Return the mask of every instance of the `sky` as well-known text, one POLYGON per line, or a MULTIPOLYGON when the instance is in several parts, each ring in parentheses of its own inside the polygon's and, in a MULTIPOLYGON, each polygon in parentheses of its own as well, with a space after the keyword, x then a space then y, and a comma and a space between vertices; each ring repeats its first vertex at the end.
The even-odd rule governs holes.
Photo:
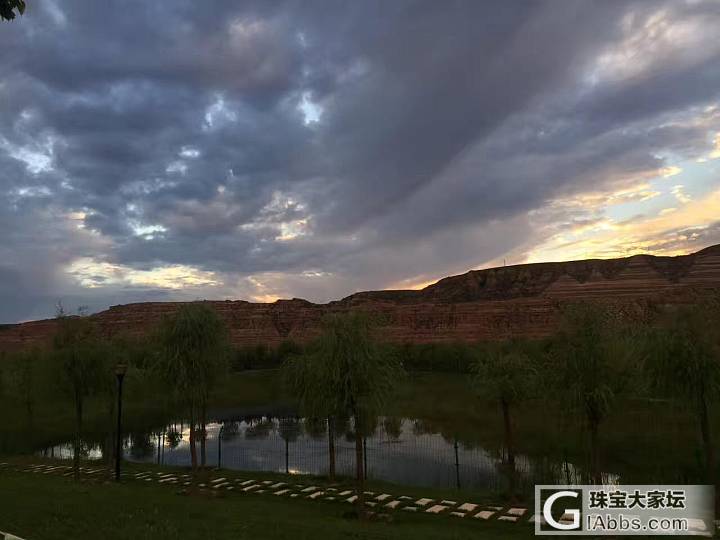
POLYGON ((402 1, 339 1, 31 0, 24 16, 0 24, 0 323, 52 317, 59 300, 68 312, 85 305, 90 312, 129 302, 210 299, 265 301, 297 297, 323 303, 364 289, 417 288, 448 275, 502 264, 627 256, 640 253, 677 256, 720 242, 720 3, 716 1, 402 1))

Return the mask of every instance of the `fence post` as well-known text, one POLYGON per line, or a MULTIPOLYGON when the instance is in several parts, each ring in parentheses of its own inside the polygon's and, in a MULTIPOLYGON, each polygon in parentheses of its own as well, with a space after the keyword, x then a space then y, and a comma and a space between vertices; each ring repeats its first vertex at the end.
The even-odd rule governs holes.
POLYGON ((363 436, 363 449, 364 471, 364 478, 367 479, 368 477, 367 453, 367 438, 363 436))
POLYGON ((455 460, 456 474, 456 481, 457 489, 461 489, 460 474, 460 468, 458 450, 458 442, 455 438, 454 443, 455 460))
POLYGON ((224 423, 220 428, 217 439, 218 449, 217 464, 217 468, 220 469, 221 467, 221 460, 222 442, 222 438, 224 427, 224 423))

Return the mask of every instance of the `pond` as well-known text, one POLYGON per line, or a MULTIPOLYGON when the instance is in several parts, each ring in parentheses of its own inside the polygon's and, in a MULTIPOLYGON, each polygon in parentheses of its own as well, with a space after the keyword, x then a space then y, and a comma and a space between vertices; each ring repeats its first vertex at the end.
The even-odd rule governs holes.
MULTIPOLYGON (((369 478, 409 485, 501 491, 508 486, 507 470, 499 454, 478 446, 469 446, 438 432, 425 422, 417 419, 385 417, 380 419, 374 433, 364 439, 366 451, 366 469, 369 478)), ((326 423, 290 416, 254 415, 234 418, 216 418, 207 425, 207 464, 236 470, 282 472, 323 475, 328 473, 329 453, 326 423)), ((189 429, 185 422, 174 422, 150 431, 127 434, 123 446, 124 456, 128 461, 190 466, 189 429)), ((518 488, 529 488, 536 483, 568 482, 579 483, 579 471, 572 464, 533 460, 521 455, 516 457, 515 483, 518 488)), ((355 471, 354 433, 346 426, 338 427, 335 442, 337 475, 353 476, 355 471)), ((85 456, 91 459, 102 459, 109 444, 86 441, 84 447, 85 456)), ((60 458, 72 458, 72 444, 68 442, 43 450, 41 454, 60 458)))

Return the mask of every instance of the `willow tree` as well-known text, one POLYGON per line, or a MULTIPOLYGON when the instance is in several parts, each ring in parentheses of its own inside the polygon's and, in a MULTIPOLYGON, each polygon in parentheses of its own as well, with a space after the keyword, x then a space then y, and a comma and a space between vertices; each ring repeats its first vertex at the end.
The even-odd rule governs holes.
POLYGON ((375 321, 366 314, 356 312, 326 316, 323 321, 322 333, 318 340, 301 355, 288 360, 283 367, 285 379, 290 391, 298 401, 303 412, 306 416, 335 418, 350 417, 354 423, 358 513, 362 516, 364 512, 364 488, 365 476, 363 438, 385 407, 403 373, 401 364, 394 355, 386 354, 374 339, 375 321))
POLYGON ((98 392, 102 385, 102 380, 108 376, 108 369, 95 328, 89 318, 82 316, 66 316, 60 308, 57 316, 58 330, 54 338, 52 356, 58 370, 60 379, 65 389, 73 399, 75 411, 75 426, 73 466, 75 479, 79 478, 79 474, 84 407, 87 398, 98 392))
POLYGON ((637 369, 642 363, 641 343, 633 325, 618 307, 605 304, 582 303, 565 306, 563 310, 560 331, 552 350, 554 381, 557 385, 552 389, 570 410, 574 412, 583 420, 589 437, 590 460, 589 464, 591 480, 601 482, 599 449, 601 428, 611 411, 618 395, 631 385, 635 384, 637 369))
POLYGON ((219 316, 206 302, 195 302, 184 305, 174 314, 166 318, 161 322, 158 333, 159 356, 156 368, 173 391, 175 398, 186 407, 190 417, 190 448, 192 468, 197 472, 198 464, 197 447, 196 443, 199 430, 201 451, 200 464, 203 468, 206 463, 206 439, 207 405, 211 393, 226 365, 228 346, 226 328, 219 316))
POLYGON ((26 2, 23 0, 0 0, 0 20, 11 20, 15 19, 16 15, 16 10, 20 15, 24 14, 26 7, 26 2))
POLYGON ((707 479, 714 483, 718 482, 711 424, 711 408, 720 398, 720 303, 716 297, 694 306, 682 307, 668 313, 650 340, 651 348, 646 360, 645 369, 652 389, 663 397, 671 398, 691 412, 696 419, 704 456, 707 479))
POLYGON ((472 385, 474 390, 480 397, 494 401, 499 405, 502 414, 504 434, 504 443, 507 458, 506 463, 512 475, 515 470, 515 448, 513 432, 512 409, 532 396, 535 389, 536 371, 531 358, 524 344, 518 341, 509 341, 495 344, 490 344, 481 349, 477 357, 471 366, 472 374, 472 385))

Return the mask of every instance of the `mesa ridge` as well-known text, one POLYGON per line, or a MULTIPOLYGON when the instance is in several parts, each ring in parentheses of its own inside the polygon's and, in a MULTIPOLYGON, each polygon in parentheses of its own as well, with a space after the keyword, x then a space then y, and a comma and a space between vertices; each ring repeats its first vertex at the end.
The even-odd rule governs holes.
MULTIPOLYGON (((464 274, 444 278, 420 290, 389 290, 358 292, 340 300, 319 305, 302 299, 278 300, 272 303, 254 303, 241 300, 208 301, 227 323, 232 343, 236 347, 261 344, 276 346, 286 339, 306 343, 318 334, 321 320, 325 314, 359 309, 381 315, 383 339, 398 343, 439 343, 504 339, 511 337, 540 338, 550 335, 557 330, 559 308, 564 304, 579 301, 610 301, 643 308, 650 304, 691 304, 712 289, 720 289, 720 244, 691 254, 673 257, 644 255, 615 259, 602 259, 526 264, 470 271, 464 274)), ((114 306, 90 316, 105 337, 118 335, 139 336, 151 331, 162 317, 178 309, 182 302, 148 302, 114 306)), ((0 352, 36 345, 43 346, 51 342, 57 324, 54 318, 4 326, 0 330, 0 352)))

